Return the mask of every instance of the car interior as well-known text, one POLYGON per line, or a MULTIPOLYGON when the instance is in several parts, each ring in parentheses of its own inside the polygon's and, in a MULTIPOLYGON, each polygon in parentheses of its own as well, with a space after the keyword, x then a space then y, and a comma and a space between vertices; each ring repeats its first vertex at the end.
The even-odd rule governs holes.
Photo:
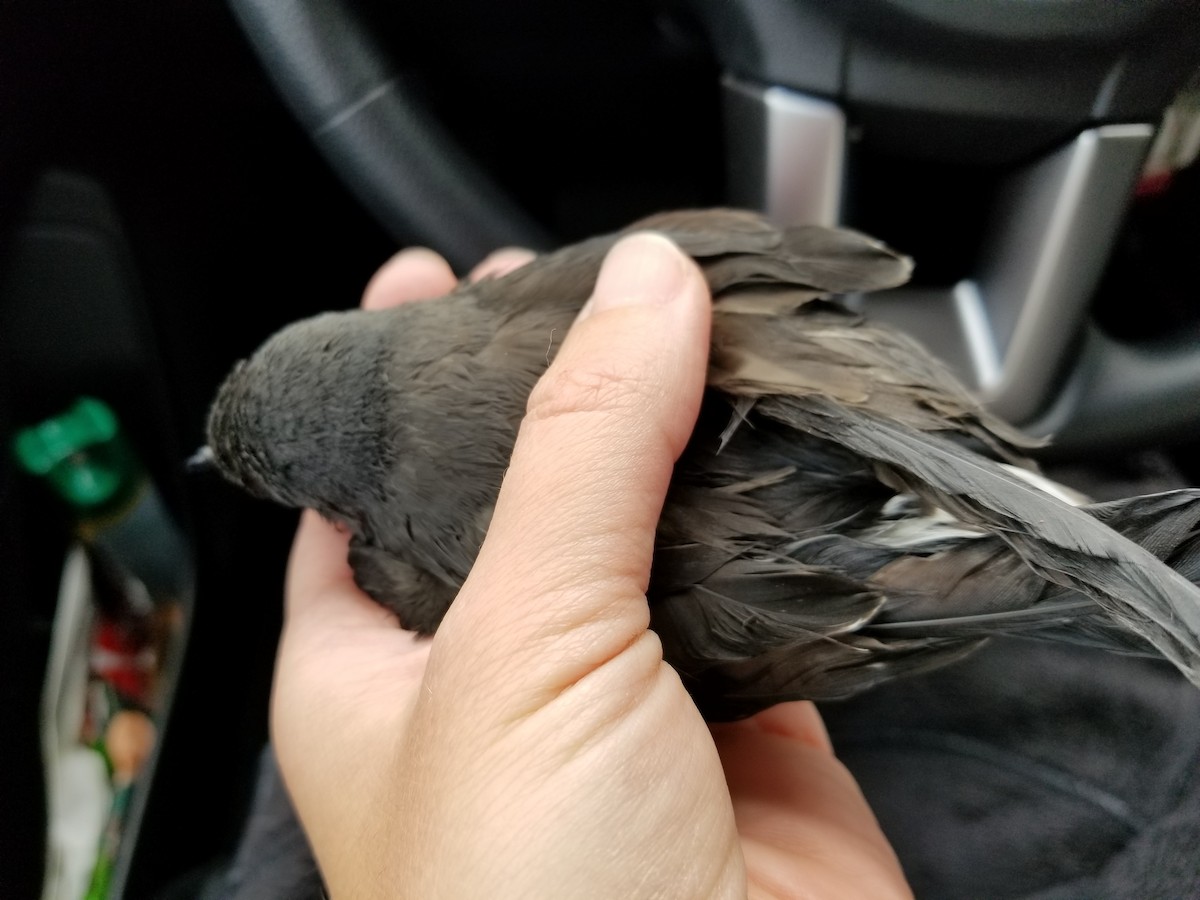
MULTIPOLYGON (((550 249, 667 209, 715 206, 758 208, 777 222, 843 224, 878 237, 916 260, 909 285, 849 304, 912 332, 1005 419, 1050 442, 1038 455, 1049 473, 1097 499, 1200 483, 1200 300, 1193 273, 1200 242, 1200 4, 1192 0, 976 0, 613 0, 574 4, 340 0, 244 0, 86 5, 70 0, 18 0, 0 5, 0 426, 0 632, 6 640, 0 709, 6 764, 0 768, 0 896, 194 897, 234 855, 254 793, 281 617, 283 573, 297 515, 187 470, 186 458, 203 443, 206 409, 225 374, 282 325, 321 311, 355 306, 372 272, 401 246, 431 246, 462 273, 499 246, 550 249), (114 748, 71 762, 58 752, 106 741, 96 721, 97 659, 108 653, 135 682, 141 739, 127 771, 114 748), (145 518, 136 533, 91 503, 87 448, 97 442, 133 484, 118 495, 145 518), (70 833, 73 778, 98 766, 121 783, 70 833), (128 601, 129 573, 106 568, 125 554, 149 601, 128 601), (136 607, 137 635, 112 622, 136 607)), ((983 856, 906 840, 904 798, 880 794, 878 809, 920 896, 960 896, 983 856)), ((871 799, 881 762, 850 702, 827 713, 871 799)), ((1013 850, 1009 896, 1034 896, 1067 876, 1013 850)), ((1131 839, 1125 819, 1100 850, 1078 855, 1071 878, 1091 877, 1131 839)), ((942 672, 910 696, 927 698, 947 684, 942 672)), ((980 690, 997 683, 994 662, 980 666, 980 690)), ((1195 698, 1175 723, 1200 724, 1195 698)))

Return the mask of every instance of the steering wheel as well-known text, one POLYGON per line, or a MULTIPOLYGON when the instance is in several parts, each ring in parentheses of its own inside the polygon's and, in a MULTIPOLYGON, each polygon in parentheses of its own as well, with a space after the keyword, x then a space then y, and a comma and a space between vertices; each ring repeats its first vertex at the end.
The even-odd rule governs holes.
MULTIPOLYGON (((1194 335, 1128 342, 1109 335, 1094 322, 1091 306, 1164 111, 1200 61, 1200 36, 1189 23, 1200 11, 1197 0, 1114 4, 1101 0, 987 0, 965 5, 926 0, 864 0, 835 4, 809 0, 691 0, 722 66, 729 170, 727 203, 761 209, 777 221, 857 224, 859 157, 910 159, 995 173, 970 271, 944 284, 917 284, 868 299, 871 315, 903 325, 957 370, 994 410, 1034 434, 1053 434, 1057 453, 1177 440, 1200 427, 1200 343, 1194 335)), ((342 180, 399 242, 431 245, 461 269, 502 244, 550 248, 556 238, 495 183, 413 95, 381 44, 343 0, 230 0, 233 11, 284 99, 342 180)))

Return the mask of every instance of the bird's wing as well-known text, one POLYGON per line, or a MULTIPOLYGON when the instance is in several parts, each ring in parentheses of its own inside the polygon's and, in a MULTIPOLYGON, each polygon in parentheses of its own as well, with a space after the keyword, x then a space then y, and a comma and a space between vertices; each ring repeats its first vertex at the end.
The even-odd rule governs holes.
POLYGON ((812 225, 779 229, 758 215, 741 210, 709 209, 662 213, 637 222, 626 231, 648 229, 661 231, 702 264, 715 298, 732 289, 761 285, 777 288, 809 289, 814 297, 839 293, 880 290, 901 285, 911 276, 912 260, 877 240, 853 230, 812 225))
POLYGON ((881 478, 899 489, 914 492, 963 522, 983 528, 1005 541, 1030 568, 1046 580, 1092 598, 1117 621, 1152 644, 1193 682, 1200 684, 1200 587, 1098 518, 1033 487, 990 460, 949 440, 820 395, 764 397, 756 406, 757 412, 801 431, 838 444, 875 463, 881 478))
POLYGON ((705 717, 711 720, 737 719, 776 703, 796 699, 837 699, 847 697, 894 678, 937 667, 971 652, 980 642, 979 637, 895 637, 883 642, 860 631, 885 605, 887 598, 864 583, 826 568, 807 565, 758 547, 719 548, 703 544, 661 546, 656 550, 650 621, 663 643, 664 656, 676 668, 705 717))

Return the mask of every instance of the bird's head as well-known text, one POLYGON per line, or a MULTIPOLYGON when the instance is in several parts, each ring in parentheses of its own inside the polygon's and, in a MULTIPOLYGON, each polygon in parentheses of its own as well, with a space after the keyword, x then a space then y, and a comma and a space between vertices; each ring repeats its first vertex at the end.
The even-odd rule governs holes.
POLYGON ((356 311, 325 314, 290 325, 272 337, 248 359, 237 364, 220 388, 207 418, 207 460, 226 478, 254 495, 294 507, 310 507, 339 518, 361 485, 379 471, 386 429, 380 391, 387 389, 381 371, 381 332, 369 313, 356 311))

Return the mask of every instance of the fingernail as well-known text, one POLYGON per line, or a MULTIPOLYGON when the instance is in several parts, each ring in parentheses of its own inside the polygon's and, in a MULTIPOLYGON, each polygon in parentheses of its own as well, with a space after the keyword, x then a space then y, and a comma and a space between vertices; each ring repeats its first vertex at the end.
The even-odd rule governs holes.
POLYGON ((469 280, 473 282, 486 277, 499 278, 528 263, 536 258, 536 254, 528 249, 516 247, 504 247, 490 253, 470 271, 469 280))
POLYGON ((580 318, 585 318, 599 311, 629 306, 663 304, 680 295, 686 281, 686 263, 679 249, 664 236, 646 231, 622 239, 611 249, 602 265, 592 296, 581 312, 580 318))

